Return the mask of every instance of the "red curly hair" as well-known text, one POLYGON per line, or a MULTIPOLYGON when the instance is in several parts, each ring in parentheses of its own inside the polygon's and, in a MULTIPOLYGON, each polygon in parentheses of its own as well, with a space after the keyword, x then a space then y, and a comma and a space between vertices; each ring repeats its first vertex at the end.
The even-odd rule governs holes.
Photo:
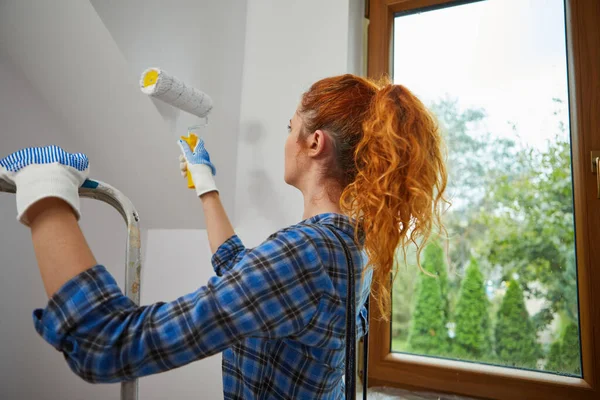
POLYGON ((342 210, 356 221, 356 239, 361 231, 364 236, 364 245, 373 273, 371 293, 383 318, 387 320, 391 312, 389 283, 395 271, 394 256, 399 248, 406 258, 406 249, 412 243, 416 245, 418 263, 423 245, 429 237, 435 225, 442 229, 441 216, 447 179, 443 141, 436 120, 419 99, 403 86, 391 84, 387 77, 378 82, 348 74, 319 80, 303 95, 299 111, 304 121, 304 136, 319 129, 327 133, 333 142, 336 153, 325 177, 337 183, 342 191, 340 202, 342 210))

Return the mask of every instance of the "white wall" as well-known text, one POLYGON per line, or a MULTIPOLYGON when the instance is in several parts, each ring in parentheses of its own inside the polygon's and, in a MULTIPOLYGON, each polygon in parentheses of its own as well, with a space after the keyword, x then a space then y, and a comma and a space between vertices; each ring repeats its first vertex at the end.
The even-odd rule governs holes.
MULTIPOLYGON (((303 92, 317 79, 356 70, 356 49, 361 47, 356 35, 348 35, 362 12, 351 0, 247 0, 207 1, 178 0, 166 6, 160 1, 64 0, 48 3, 25 0, 0 0, 0 45, 15 64, 6 75, 5 63, 0 63, 0 153, 28 145, 52 141, 72 149, 92 153, 95 175, 125 190, 140 210, 144 227, 151 227, 142 242, 146 252, 142 280, 142 304, 172 300, 204 283, 212 273, 206 235, 204 230, 170 230, 161 228, 201 227, 202 215, 190 216, 189 210, 199 210, 199 205, 177 179, 157 191, 147 187, 149 179, 131 183, 129 177, 151 174, 171 180, 170 164, 176 170, 176 148, 169 147, 191 118, 139 96, 136 84, 139 71, 149 65, 160 66, 211 94, 216 104, 210 123, 215 130, 206 136, 208 148, 219 169, 218 183, 237 231, 248 246, 256 245, 275 230, 301 220, 303 203, 300 194, 283 183, 283 151, 287 124, 303 92), (146 137, 142 153, 154 156, 147 171, 118 146, 131 144, 146 137), (104 114, 100 118, 77 102, 83 85, 90 80, 91 89, 101 92, 82 96, 85 104, 96 104, 104 114), (68 61, 68 80, 52 75, 58 82, 45 82, 44 69, 35 64, 47 61, 53 75, 68 61), (108 67, 110 85, 97 85, 92 81, 108 67), (27 129, 34 124, 49 127, 42 132, 27 129), (75 81, 79 86, 62 89, 62 84, 75 81), (29 93, 17 101, 12 93, 29 93), (83 74, 88 66, 99 74, 83 74), (42 10, 28 10, 35 2, 42 10), (128 167, 126 175, 119 172, 124 164, 128 167), (57 41, 68 50, 53 47, 57 41), (120 122, 107 121, 106 115, 120 122), (90 43, 97 47, 87 52, 90 43)), ((88 385, 71 374, 60 356, 38 337, 31 324, 31 309, 44 305, 45 299, 26 231, 15 222, 13 196, 0 196, 0 226, 10 226, 11 237, 3 233, 0 254, 13 254, 0 264, 4 272, 0 287, 0 399, 118 399, 118 385, 88 385)), ((141 379, 140 399, 222 398, 220 355, 168 373, 141 379)), ((104 205, 85 200, 82 224, 96 255, 121 282, 125 235, 119 217, 104 205)))
MULTIPOLYGON (((235 153, 239 123, 246 12, 246 0, 178 0, 166 2, 162 0, 90 0, 93 6, 131 68, 136 74, 134 82, 147 67, 160 67, 209 94, 215 103, 209 118, 209 127, 201 132, 212 158, 216 161, 217 171, 216 179, 226 210, 233 216, 236 164, 235 153)), ((187 132, 187 127, 198 123, 198 118, 176 109, 157 100, 152 100, 167 124, 168 130, 161 133, 166 140, 156 141, 155 146, 169 146, 169 153, 178 152, 175 140, 187 132)), ((177 173, 178 162, 170 158, 170 163, 163 166, 168 172, 160 178, 177 181, 179 191, 173 193, 173 200, 154 208, 150 212, 162 212, 156 209, 183 209, 198 210, 197 202, 183 187, 177 173)), ((204 227, 203 218, 191 217, 188 212, 182 215, 168 215, 169 220, 150 228, 193 228, 204 227)))
POLYGON ((303 210, 302 195, 293 188, 287 187, 283 180, 284 145, 287 134, 286 127, 298 104, 301 95, 314 81, 332 75, 348 72, 349 0, 307 0, 303 1, 257 0, 248 2, 248 8, 238 155, 236 206, 237 229, 247 245, 256 245, 274 231, 301 220, 303 210))
POLYGON ((24 0, 5 0, 0 3, 0 44, 33 84, 55 113, 64 120, 79 150, 90 155, 93 176, 108 182, 127 193, 139 210, 145 228, 187 228, 202 227, 202 220, 189 212, 198 209, 198 201, 184 185, 178 171, 178 148, 176 141, 190 122, 197 122, 196 118, 156 104, 139 90, 139 78, 143 69, 149 66, 161 66, 194 86, 204 89, 215 99, 216 107, 211 116, 211 126, 206 138, 213 157, 219 160, 218 181, 229 211, 233 211, 235 164, 234 151, 238 126, 245 14, 244 1, 203 1, 177 0, 169 3, 154 1, 96 2, 100 15, 89 1, 73 0, 48 1, 24 0))
MULTIPOLYGON (((0 153, 4 154, 26 146, 55 143, 69 150, 87 152, 92 160, 92 176, 106 181, 122 189, 132 200, 142 215, 142 228, 203 227, 201 208, 193 193, 185 188, 178 171, 176 139, 195 118, 149 99, 138 90, 137 81, 142 70, 149 66, 160 66, 211 94, 216 106, 210 117, 212 131, 206 139, 213 158, 220 160, 217 181, 229 212, 233 213, 236 139, 238 127, 245 25, 245 1, 202 2, 182 0, 171 2, 166 15, 158 2, 94 3, 66 0, 43 4, 31 1, 0 0, 0 153), (125 152, 127 146, 141 139, 145 140, 138 148, 125 152), (171 181, 165 185, 152 185, 154 179, 171 181), (159 27, 146 22, 163 20, 159 27)), ((89 385, 71 373, 61 355, 41 340, 33 328, 31 314, 34 308, 45 306, 47 302, 35 263, 28 232, 15 221, 14 195, 0 195, 0 224, 5 229, 0 244, 0 267, 5 271, 0 286, 0 399, 106 399, 119 397, 119 385, 89 385)), ((153 250, 145 259, 142 281, 142 303, 171 300, 203 284, 212 272, 205 231, 190 231, 181 238, 177 231, 154 231, 152 236, 143 231, 143 248, 153 250), (165 272, 175 271, 174 264, 178 265, 179 271, 166 279, 165 272)), ((140 380, 140 394, 142 399, 198 398, 198 393, 206 393, 213 399, 221 396, 220 355, 183 369, 140 380)), ((82 226, 95 255, 122 284, 126 234, 120 216, 104 204, 84 199, 82 226)))
POLYGON ((368 25, 368 20, 364 18, 365 12, 365 0, 350 0, 349 3, 348 56, 348 72, 362 76, 366 76, 366 44, 365 29, 368 25))
MULTIPOLYGON (((237 137, 239 123, 246 14, 246 2, 238 0, 205 1, 189 0, 171 1, 166 10, 164 1, 130 0, 126 2, 109 0, 91 0, 93 6, 131 68, 139 73, 150 66, 159 66, 211 95, 215 106, 209 117, 210 124, 203 136, 218 171, 216 180, 226 208, 232 218, 234 213, 237 137)), ((142 285, 142 304, 173 300, 205 283, 213 273, 210 263, 210 253, 205 230, 167 230, 151 229, 148 233, 148 240, 144 245, 146 252, 142 285)), ((184 368, 140 380, 140 399, 163 399, 175 396, 179 399, 196 399, 202 392, 202 397, 209 399, 222 397, 221 371, 221 356, 217 355, 184 368)), ((174 144, 178 136, 185 133, 188 125, 198 123, 196 118, 155 100, 154 104, 167 123, 169 143, 174 144)), ((164 224, 160 227, 204 227, 199 201, 194 200, 190 207, 186 202, 168 207, 188 207, 187 221, 164 224)), ((193 194, 184 190, 172 197, 192 199, 193 194)), ((174 168, 178 162, 171 162, 174 168)))
MULTIPOLYGON (((0 399, 99 399, 118 398, 118 385, 92 386, 79 379, 68 368, 61 355, 39 337, 33 326, 32 311, 36 308, 45 307, 47 300, 37 267, 29 232, 16 221, 15 195, 1 193, 0 198, 0 305, 0 399)), ((17 67, 9 59, 6 53, 0 49, 0 154, 5 154, 26 146, 55 143, 70 150, 76 150, 71 137, 66 134, 65 122, 58 118, 17 67)), ((84 199, 82 203, 83 216, 81 224, 85 234, 97 257, 103 261, 121 284, 124 278, 122 264, 124 260, 126 232, 120 216, 107 205, 84 199)))
MULTIPOLYGON (((286 186, 283 180, 283 145, 287 134, 286 125, 294 111, 301 93, 317 78, 348 72, 348 50, 362 46, 359 40, 350 44, 348 33, 350 18, 361 19, 362 13, 349 15, 348 0, 298 2, 293 0, 248 0, 247 12, 239 140, 237 146, 236 214, 235 227, 247 246, 254 246, 275 230, 298 221, 302 214, 302 198, 296 191, 286 186), (314 32, 314 26, 323 26, 319 33, 314 32), (325 36, 328 43, 322 43, 325 36)), ((182 231, 150 230, 147 246, 146 276, 153 275, 152 283, 145 282, 143 303, 174 298, 195 289, 195 282, 205 282, 211 274, 210 255, 205 231, 182 231)), ((178 398, 196 398, 200 392, 205 399, 222 398, 220 355, 192 364, 184 369, 142 379, 140 399, 161 399, 176 391, 178 398)), ((218 164, 223 161, 218 158, 214 158, 218 164)))
MULTIPOLYGON (((210 262, 211 254, 205 230, 150 230, 146 244, 146 259, 143 277, 142 303, 147 304, 159 301, 170 301, 193 291, 206 282, 214 273, 210 262)), ((221 354, 219 354, 166 373, 146 377, 140 380, 140 400, 150 400, 175 399, 181 400, 216 399, 222 398, 221 354)))

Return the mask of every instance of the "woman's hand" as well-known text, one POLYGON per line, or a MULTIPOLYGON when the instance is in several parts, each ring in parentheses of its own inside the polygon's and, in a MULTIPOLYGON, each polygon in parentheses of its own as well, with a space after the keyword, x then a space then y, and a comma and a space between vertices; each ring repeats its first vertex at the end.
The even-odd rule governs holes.
POLYGON ((209 154, 204 146, 204 141, 199 139, 197 144, 193 152, 187 142, 180 140, 178 142, 182 152, 180 159, 180 169, 184 178, 189 170, 197 193, 199 197, 207 193, 214 192, 218 192, 213 176, 216 175, 216 168, 211 162, 209 154))
MULTIPOLYGON (((29 227, 32 222, 31 217, 40 213, 39 207, 33 207, 34 212, 29 215, 29 211, 38 201, 50 198, 57 198, 67 203, 72 209, 78 220, 80 216, 80 204, 78 190, 87 178, 89 171, 89 161, 86 155, 81 153, 69 153, 57 146, 48 146, 44 147, 35 147, 22 149, 0 160, 0 178, 15 184, 17 188, 16 196, 18 220, 29 227)), ((43 202, 47 204, 56 204, 56 202, 43 202)))

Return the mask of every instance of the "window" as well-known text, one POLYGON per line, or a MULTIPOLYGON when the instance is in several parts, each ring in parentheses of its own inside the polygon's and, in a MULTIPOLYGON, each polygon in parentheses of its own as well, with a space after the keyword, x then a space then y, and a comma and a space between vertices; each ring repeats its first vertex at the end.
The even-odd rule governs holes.
POLYGON ((594 238, 600 243, 599 224, 590 223, 600 214, 590 167, 590 150, 600 149, 598 120, 590 117, 598 114, 598 93, 581 84, 597 76, 600 52, 589 41, 598 41, 599 3, 592 1, 518 0, 448 1, 432 0, 370 0, 369 75, 375 77, 385 73, 415 93, 435 113, 446 136, 448 152, 450 210, 443 217, 450 237, 430 240, 422 254, 422 266, 439 277, 435 279, 419 272, 413 253, 406 266, 402 262, 392 290, 392 322, 372 322, 370 382, 410 386, 497 398, 525 398, 525 391, 547 398, 572 398, 598 395, 598 372, 593 370, 593 361, 597 361, 590 324, 598 322, 599 295, 590 291, 591 278, 600 279, 600 255, 591 251, 594 238), (571 24, 578 17, 583 24, 571 24))

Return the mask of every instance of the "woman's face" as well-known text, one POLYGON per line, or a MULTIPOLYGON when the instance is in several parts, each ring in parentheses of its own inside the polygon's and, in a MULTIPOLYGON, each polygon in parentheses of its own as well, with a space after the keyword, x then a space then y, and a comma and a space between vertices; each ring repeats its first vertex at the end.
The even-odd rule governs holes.
POLYGON ((285 156, 284 179, 287 184, 294 186, 298 188, 299 183, 302 172, 302 165, 306 163, 302 161, 307 157, 303 156, 302 148, 299 142, 298 143, 299 136, 303 129, 302 120, 297 111, 296 111, 289 123, 288 130, 288 136, 285 145, 285 156))

